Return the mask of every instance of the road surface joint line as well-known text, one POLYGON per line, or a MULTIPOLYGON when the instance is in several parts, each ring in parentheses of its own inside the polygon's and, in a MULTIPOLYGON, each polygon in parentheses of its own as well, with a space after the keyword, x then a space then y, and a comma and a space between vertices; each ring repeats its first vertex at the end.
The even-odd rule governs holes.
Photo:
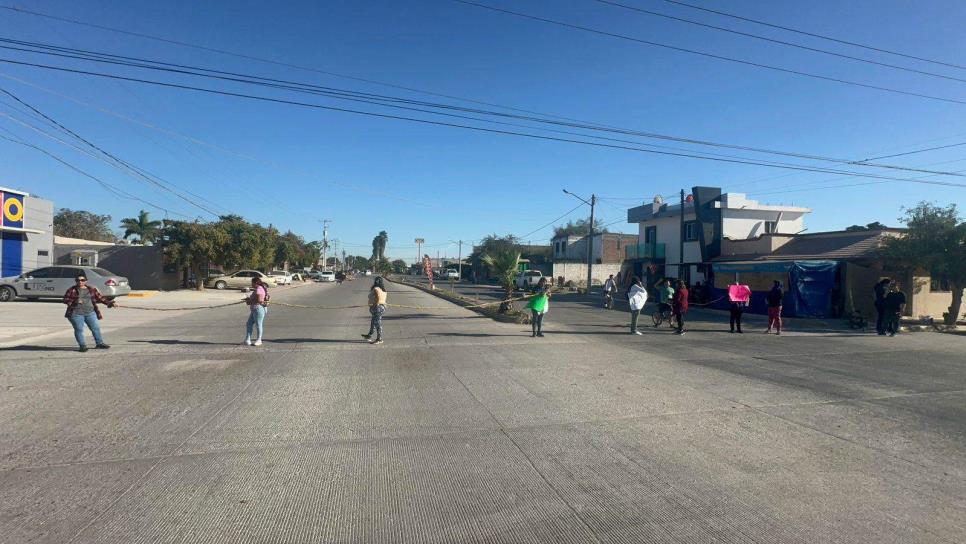
MULTIPOLYGON (((111 510, 129 493, 142 483, 167 457, 161 457, 129 486, 77 531, 65 544, 70 544, 77 540, 84 532, 111 510)), ((177 453, 188 441, 237 401, 248 389, 272 370, 276 366, 264 361, 265 370, 251 379, 237 394, 224 404, 210 417, 203 422, 187 437, 179 444, 171 450, 169 455, 177 453)), ((276 361, 288 355, 291 351, 283 351, 276 361)))

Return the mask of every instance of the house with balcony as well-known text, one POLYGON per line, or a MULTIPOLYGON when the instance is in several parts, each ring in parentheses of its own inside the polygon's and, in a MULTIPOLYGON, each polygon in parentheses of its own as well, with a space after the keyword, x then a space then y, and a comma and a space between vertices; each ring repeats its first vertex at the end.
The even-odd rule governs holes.
POLYGON ((722 254, 722 247, 732 241, 758 239, 767 234, 798 234, 805 230, 804 217, 812 210, 802 207, 765 204, 749 198, 744 193, 722 193, 719 187, 694 187, 683 203, 666 202, 660 197, 628 210, 628 222, 638 224, 638 242, 625 248, 625 275, 637 275, 651 284, 661 277, 681 278, 693 285, 698 281, 706 282, 711 273, 710 263, 722 254))

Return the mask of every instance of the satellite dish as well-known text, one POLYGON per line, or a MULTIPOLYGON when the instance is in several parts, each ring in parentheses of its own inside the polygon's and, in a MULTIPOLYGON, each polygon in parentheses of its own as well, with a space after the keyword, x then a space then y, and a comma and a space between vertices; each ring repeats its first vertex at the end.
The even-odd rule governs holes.
POLYGON ((660 195, 655 195, 654 199, 653 200, 654 204, 659 204, 657 205, 663 204, 663 197, 660 195))

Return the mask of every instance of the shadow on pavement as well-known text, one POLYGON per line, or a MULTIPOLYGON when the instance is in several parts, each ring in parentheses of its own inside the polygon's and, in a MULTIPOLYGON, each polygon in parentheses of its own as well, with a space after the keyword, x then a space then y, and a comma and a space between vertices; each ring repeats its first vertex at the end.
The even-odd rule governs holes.
POLYGON ((4 348, 0 348, 0 352, 7 351, 77 351, 77 347, 56 347, 32 345, 23 345, 4 348))
POLYGON ((264 339, 263 343, 271 344, 276 343, 348 343, 361 344, 366 342, 360 338, 359 340, 339 339, 313 338, 280 338, 278 339, 264 339))
POLYGON ((219 342, 199 341, 187 340, 165 339, 159 340, 131 340, 132 343, 147 343, 163 345, 236 345, 240 343, 236 342, 219 342))

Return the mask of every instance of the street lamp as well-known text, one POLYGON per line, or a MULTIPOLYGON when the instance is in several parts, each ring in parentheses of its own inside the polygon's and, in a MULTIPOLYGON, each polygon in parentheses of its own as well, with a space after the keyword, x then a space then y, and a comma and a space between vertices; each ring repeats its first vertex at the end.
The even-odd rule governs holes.
POLYGON ((563 188, 564 193, 574 197, 590 206, 591 210, 588 228, 587 261, 587 293, 590 294, 592 281, 592 267, 594 226, 594 213, 596 201, 596 197, 593 193, 589 202, 583 198, 563 188))

